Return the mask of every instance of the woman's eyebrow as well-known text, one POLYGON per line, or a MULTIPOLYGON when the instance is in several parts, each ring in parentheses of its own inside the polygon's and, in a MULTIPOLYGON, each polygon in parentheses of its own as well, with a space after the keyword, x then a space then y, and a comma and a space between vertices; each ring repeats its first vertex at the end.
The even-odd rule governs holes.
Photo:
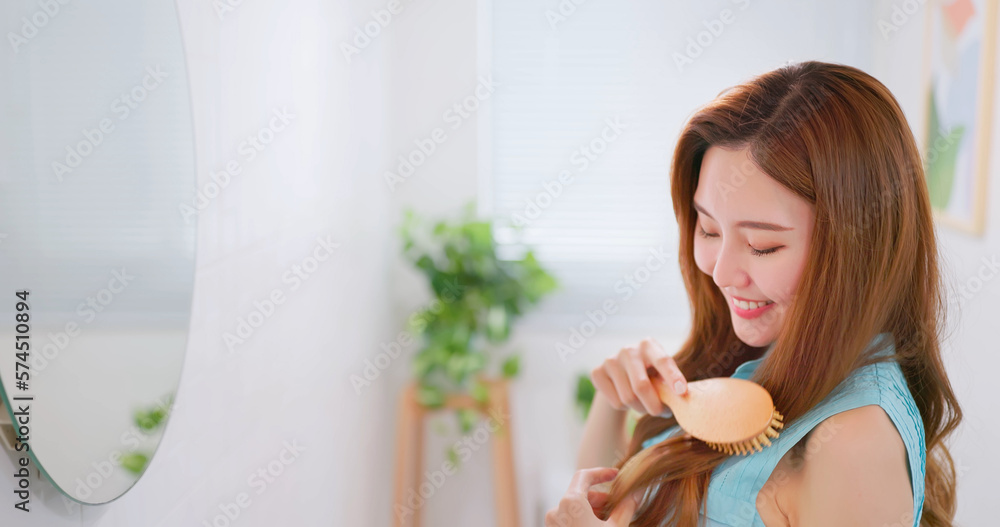
MULTIPOLYGON (((741 221, 736 224, 739 227, 762 230, 773 231, 777 232, 793 230, 795 229, 771 223, 752 221, 741 221)), ((707 211, 696 202, 692 201, 695 209, 699 212, 714 220, 716 220, 707 211)))

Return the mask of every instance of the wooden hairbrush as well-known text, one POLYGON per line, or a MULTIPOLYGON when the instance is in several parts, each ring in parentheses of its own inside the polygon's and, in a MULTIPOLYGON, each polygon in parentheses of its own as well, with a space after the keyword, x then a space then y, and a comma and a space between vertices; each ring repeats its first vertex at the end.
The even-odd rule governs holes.
POLYGON ((744 455, 760 451, 771 444, 770 438, 777 438, 783 425, 783 417, 774 406, 770 395, 765 388, 749 380, 727 377, 719 377, 689 382, 687 392, 683 395, 678 395, 658 378, 651 379, 661 401, 670 408, 680 428, 695 438, 705 442, 712 448, 723 453, 744 455))

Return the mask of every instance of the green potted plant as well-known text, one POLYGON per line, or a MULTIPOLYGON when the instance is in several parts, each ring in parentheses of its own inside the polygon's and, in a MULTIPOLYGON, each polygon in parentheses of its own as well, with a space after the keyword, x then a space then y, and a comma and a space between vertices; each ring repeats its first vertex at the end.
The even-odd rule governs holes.
MULTIPOLYGON (((419 403, 428 408, 440 408, 449 394, 466 394, 485 406, 490 393, 483 379, 490 377, 514 378, 520 370, 520 356, 514 352, 500 358, 501 347, 509 338, 513 323, 533 305, 558 287, 556 279, 541 266, 529 248, 520 259, 503 260, 497 256, 492 222, 475 219, 471 203, 460 218, 452 221, 438 221, 431 226, 410 209, 406 210, 401 231, 404 256, 424 275, 435 300, 409 317, 409 330, 420 337, 420 346, 413 359, 413 373, 418 384, 417 397, 419 403)), ((456 415, 462 433, 468 433, 478 418, 476 411, 469 409, 456 409, 456 415)), ((449 458, 458 465, 454 451, 448 450, 449 458)))

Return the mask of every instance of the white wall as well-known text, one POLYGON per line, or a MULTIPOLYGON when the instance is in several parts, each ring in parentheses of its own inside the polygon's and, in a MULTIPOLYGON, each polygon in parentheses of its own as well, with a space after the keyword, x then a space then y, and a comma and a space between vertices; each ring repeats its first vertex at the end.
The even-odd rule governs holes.
MULTIPOLYGON (((273 108, 287 108, 295 117, 270 146, 244 168, 200 217, 196 279, 190 342, 175 409, 163 441, 148 470, 133 489, 112 504, 87 508, 65 503, 45 482, 32 480, 32 512, 20 513, 6 497, 0 509, 0 524, 26 526, 203 526, 243 492, 252 501, 233 525, 368 525, 388 522, 388 505, 374 512, 371 505, 391 474, 389 430, 379 430, 377 417, 388 413, 387 384, 358 395, 349 383, 350 367, 394 329, 385 316, 390 295, 386 283, 390 233, 385 220, 390 200, 374 176, 387 156, 386 44, 377 40, 349 65, 337 48, 368 15, 367 5, 317 0, 246 2, 220 20, 211 2, 180 0, 180 16, 189 60, 200 183, 235 156, 237 143, 266 124, 273 108), (221 338, 275 288, 283 289, 287 300, 231 355, 221 338), (315 250, 317 235, 341 244, 297 291, 281 280, 284 273, 315 250), (268 465, 282 473, 261 492, 247 478, 268 465), (304 449, 294 457, 282 453, 286 441, 304 449)), ((0 473, 13 474, 9 456, 0 455, 0 473)), ((0 476, 7 497, 12 478, 0 476)))

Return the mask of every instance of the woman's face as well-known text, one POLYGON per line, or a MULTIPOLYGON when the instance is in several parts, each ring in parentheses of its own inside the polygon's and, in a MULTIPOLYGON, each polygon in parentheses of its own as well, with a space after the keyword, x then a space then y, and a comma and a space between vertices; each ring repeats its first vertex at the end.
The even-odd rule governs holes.
POLYGON ((790 306, 807 258, 813 225, 814 208, 810 203, 784 187, 756 167, 751 161, 745 149, 733 150, 712 146, 705 153, 694 198, 694 207, 698 211, 694 237, 694 258, 700 270, 710 275, 725 297, 736 335, 748 345, 756 347, 767 346, 774 342, 790 306), (760 302, 756 308, 746 301, 760 302))

